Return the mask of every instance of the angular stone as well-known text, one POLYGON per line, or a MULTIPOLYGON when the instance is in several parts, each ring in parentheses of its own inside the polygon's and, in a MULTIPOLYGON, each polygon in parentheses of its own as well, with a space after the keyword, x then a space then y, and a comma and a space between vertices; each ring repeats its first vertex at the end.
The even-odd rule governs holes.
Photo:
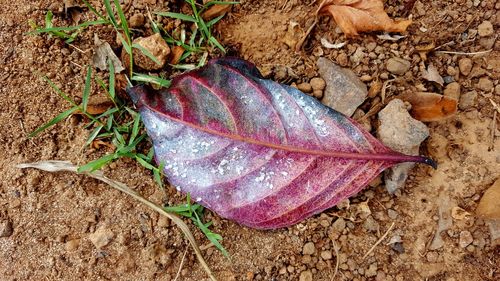
POLYGON ((412 64, 408 61, 404 59, 396 57, 392 58, 390 58, 387 62, 386 67, 388 71, 396 75, 402 75, 406 73, 410 68, 412 64))
MULTIPOLYGON (((378 133, 379 139, 387 146, 397 151, 405 154, 416 155, 418 154, 420 144, 429 136, 429 130, 425 124, 411 117, 402 101, 398 99, 394 99, 382 110, 378 114, 380 122, 378 133)), ((408 176, 408 172, 414 165, 414 163, 403 163, 395 166, 385 172, 384 176, 387 190, 392 193, 403 186, 408 176)))
POLYGON ((326 82, 326 86, 323 97, 322 103, 342 113, 347 116, 351 116, 357 108, 359 106, 365 101, 368 93, 366 85, 349 69, 342 68, 326 58, 322 57, 318 59, 317 65, 321 76, 326 82))

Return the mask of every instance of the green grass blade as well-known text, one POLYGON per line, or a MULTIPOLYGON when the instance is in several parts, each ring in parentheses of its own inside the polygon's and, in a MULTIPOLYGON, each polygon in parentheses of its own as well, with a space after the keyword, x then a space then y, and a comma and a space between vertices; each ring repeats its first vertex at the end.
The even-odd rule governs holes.
POLYGON ((28 138, 31 138, 37 135, 41 132, 54 125, 63 120, 78 110, 78 107, 77 106, 73 106, 72 108, 61 113, 54 118, 37 129, 28 135, 28 138))
POLYGON ((87 107, 90 95, 91 89, 91 76, 92 70, 90 64, 87 68, 87 72, 86 77, 83 94, 82 97, 82 105, 83 111, 87 112, 87 107))
POLYGON ((99 126, 95 128, 89 136, 85 144, 85 146, 87 146, 91 144, 96 138, 99 134, 101 130, 102 130, 104 126, 103 125, 99 125, 99 126))
POLYGON ((88 163, 84 165, 79 167, 77 171, 80 173, 88 172, 92 172, 98 170, 108 163, 116 159, 118 157, 117 156, 114 152, 113 154, 109 154, 88 163))
POLYGON ((116 104, 115 101, 115 70, 114 65, 111 59, 109 61, 108 59, 109 77, 109 84, 108 88, 109 88, 108 92, 113 102, 116 104))
POLYGON ((108 14, 109 19, 114 27, 117 28, 118 28, 118 25, 115 18, 110 2, 110 0, 104 0, 104 2, 107 14, 108 14))
POLYGON ((143 159, 139 157, 138 158, 137 154, 135 158, 138 163, 147 169, 150 170, 154 171, 156 168, 152 165, 143 159))
MULTIPOLYGON (((28 34, 39 34, 43 33, 60 32, 70 32, 79 30, 85 28, 89 26, 96 25, 107 24, 108 22, 109 21, 102 20, 98 20, 96 21, 91 21, 85 22, 79 25, 66 27, 52 27, 40 28, 27 33, 28 34)), ((68 37, 70 35, 64 34, 68 37)))
POLYGON ((134 75, 132 78, 132 80, 140 82, 143 82, 150 83, 158 85, 162 87, 169 87, 172 81, 164 79, 160 77, 154 76, 138 73, 134 73, 134 75))
POLYGON ((207 27, 209 28, 211 27, 224 17, 226 15, 222 14, 224 15, 221 15, 213 19, 206 23, 207 27))
POLYGON ((209 40, 209 42, 213 43, 216 47, 217 47, 224 53, 226 53, 226 51, 224 47, 219 43, 215 37, 210 37, 209 40))
POLYGON ((129 139, 129 146, 133 143, 139 132, 140 127, 141 115, 137 113, 136 114, 134 118, 134 121, 131 135, 129 139))
POLYGON ((120 19, 122 28, 127 38, 129 44, 131 44, 130 30, 129 29, 128 25, 127 20, 122 9, 118 0, 114 0, 115 7, 118 15, 120 19))
POLYGON ((196 23, 197 21, 195 20, 197 19, 192 16, 180 13, 168 12, 156 12, 154 13, 161 16, 168 17, 178 19, 185 21, 196 23))
POLYGON ((134 43, 132 44, 132 48, 135 48, 139 50, 146 56, 156 63, 157 64, 161 66, 162 65, 160 61, 148 50, 142 46, 138 44, 134 43))
POLYGON ((53 17, 53 15, 52 11, 48 10, 50 11, 47 11, 45 18, 45 26, 46 28, 50 28, 53 27, 52 21, 53 17))
POLYGON ((103 20, 106 20, 104 16, 100 13, 89 3, 85 0, 82 0, 88 9, 92 11, 97 17, 103 20))
POLYGON ((130 44, 122 37, 120 33, 118 33, 118 36, 125 50, 129 56, 132 56, 132 48, 130 44))
POLYGON ((240 2, 230 1, 211 1, 207 2, 204 6, 204 7, 208 7, 212 5, 218 4, 221 5, 225 5, 240 4, 240 2))

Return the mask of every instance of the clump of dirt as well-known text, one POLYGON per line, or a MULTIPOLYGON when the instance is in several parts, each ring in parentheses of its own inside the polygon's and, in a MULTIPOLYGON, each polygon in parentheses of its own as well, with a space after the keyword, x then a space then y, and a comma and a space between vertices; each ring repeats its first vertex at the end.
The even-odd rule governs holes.
MULTIPOLYGON (((418 89, 439 93, 450 91, 459 98, 459 112, 454 118, 428 123, 431 135, 423 150, 440 164, 436 171, 422 166, 414 168, 404 188, 390 196, 381 181, 375 181, 363 192, 338 206, 289 228, 272 231, 259 231, 242 227, 208 212, 206 217, 214 222, 213 229, 224 237, 223 244, 231 255, 230 261, 213 247, 207 246, 203 255, 219 280, 330 280, 334 276, 340 280, 497 280, 500 263, 498 241, 492 241, 484 221, 473 216, 482 194, 500 175, 499 137, 498 129, 491 134, 495 107, 491 103, 500 104, 500 44, 496 35, 500 25, 500 5, 492 0, 416 1, 410 11, 406 11, 405 1, 384 1, 390 17, 410 16, 414 22, 408 29, 407 37, 397 41, 380 40, 373 34, 364 34, 354 39, 346 39, 330 18, 322 16, 298 53, 292 46, 310 26, 318 4, 313 1, 265 1, 241 1, 216 28, 217 37, 233 54, 254 62, 267 77, 290 84, 308 83, 317 75, 316 62, 319 57, 325 57, 352 70, 370 87, 381 81, 395 80, 387 85, 384 98, 380 93, 369 98, 360 108, 366 113, 377 103, 386 104, 392 97, 418 89), (451 218, 451 224, 439 234, 443 244, 431 247, 440 221, 457 206, 473 215, 462 218, 451 218), (445 83, 442 87, 422 78, 422 71, 430 62, 437 68, 445 83), (399 74, 388 71, 387 63, 392 58, 406 60, 410 66, 399 74), (340 49, 329 49, 322 46, 321 39, 348 43, 340 49), (367 257, 363 257, 394 222, 386 237, 367 257), (436 50, 423 56, 419 50, 432 43, 436 50)), ((81 176, 62 173, 52 174, 14 168, 17 163, 62 158, 82 165, 104 153, 82 149, 89 132, 78 117, 73 116, 34 139, 26 139, 27 134, 69 106, 39 79, 39 73, 45 74, 77 101, 82 91, 86 65, 90 62, 94 33, 117 49, 118 45, 112 27, 94 26, 84 31, 75 42, 69 45, 56 38, 27 35, 30 19, 42 24, 47 9, 59 11, 60 7, 47 0, 13 1, 0 6, 0 59, 1 63, 0 138, 0 212, 0 273, 6 280, 49 279, 152 279, 173 280, 179 271, 179 280, 200 280, 207 278, 180 231, 155 213, 99 182, 81 176)), ((150 173, 134 162, 122 159, 104 169, 110 177, 127 183, 152 201, 173 204, 184 201, 183 196, 173 189, 159 190, 150 173)), ((134 0, 127 11, 127 17, 154 11, 178 9, 179 3, 160 0, 134 0)), ((54 25, 65 26, 73 24, 62 15, 56 15, 54 25)), ((202 246, 209 243, 204 236, 195 230, 197 240, 202 246)), ((369 121, 373 131, 378 125, 374 113, 369 121)), ((137 29, 149 35, 147 21, 137 29)), ((104 8, 100 1, 92 1, 101 12, 104 8)), ((92 17, 88 11, 83 11, 82 18, 92 17)))

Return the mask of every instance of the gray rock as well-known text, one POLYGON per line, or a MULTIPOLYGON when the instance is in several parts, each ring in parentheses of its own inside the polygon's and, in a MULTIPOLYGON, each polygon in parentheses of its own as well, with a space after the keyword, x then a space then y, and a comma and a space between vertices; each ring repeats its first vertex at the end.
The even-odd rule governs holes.
POLYGON ((461 248, 465 248, 466 247, 473 242, 473 238, 470 232, 468 231, 462 231, 460 232, 459 241, 459 245, 461 248))
POLYGON ((307 242, 303 247, 303 252, 302 250, 303 255, 313 255, 316 251, 316 250, 315 246, 313 242, 307 242))
POLYGON ((390 58, 387 62, 386 67, 388 71, 396 75, 402 75, 406 73, 410 68, 412 64, 408 61, 404 59, 396 57, 392 58, 390 58))
POLYGON ((307 271, 302 271, 299 278, 299 281, 312 281, 313 279, 313 275, 311 271, 309 270, 305 270, 307 271))
POLYGON ((342 68, 326 58, 321 57, 318 60, 317 64, 321 77, 325 80, 326 84, 322 101, 322 103, 342 113, 347 116, 351 116, 357 108, 359 106, 364 102, 367 96, 368 92, 366 85, 349 69, 342 68))
POLYGON ((13 233, 13 229, 12 222, 8 220, 5 220, 0 222, 0 238, 3 237, 10 237, 13 233))
MULTIPOLYGON (((379 139, 387 146, 401 153, 417 156, 420 144, 429 136, 429 131, 425 124, 411 117, 402 101, 398 99, 394 99, 382 110, 378 114, 380 122, 378 133, 379 139)), ((415 165, 412 163, 403 163, 395 166, 385 172, 384 176, 386 184, 386 189, 391 193, 393 193, 404 185, 408 175, 408 171, 415 165)))
POLYGON ((476 104, 478 93, 475 91, 470 91, 460 96, 459 105, 459 109, 464 110, 466 110, 470 108, 475 106, 476 104))
POLYGON ((89 238, 93 245, 98 249, 100 249, 105 246, 109 244, 114 237, 114 233, 111 230, 104 227, 101 227, 93 233, 89 235, 89 238))

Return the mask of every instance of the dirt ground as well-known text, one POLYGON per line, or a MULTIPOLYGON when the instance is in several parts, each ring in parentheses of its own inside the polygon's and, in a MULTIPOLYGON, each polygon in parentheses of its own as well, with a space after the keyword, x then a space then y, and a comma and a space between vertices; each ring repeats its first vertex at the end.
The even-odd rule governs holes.
MULTIPOLYGON (((403 0, 386 0, 386 9, 391 17, 410 17, 414 20, 405 39, 395 42, 378 39, 375 34, 366 34, 354 39, 344 39, 331 19, 323 16, 298 54, 285 43, 309 28, 318 4, 311 0, 242 0, 216 28, 218 37, 231 53, 254 62, 266 76, 288 83, 307 82, 318 74, 314 63, 321 55, 353 70, 369 87, 375 79, 388 80, 386 61, 393 56, 411 61, 411 68, 403 77, 406 83, 397 83, 388 88, 388 95, 397 95, 418 86, 441 94, 444 89, 422 79, 421 70, 424 64, 416 49, 432 41, 444 51, 471 52, 494 50, 481 56, 457 54, 429 53, 427 63, 432 62, 446 79, 460 83, 460 111, 451 119, 428 123, 431 136, 420 149, 439 163, 437 171, 417 164, 405 186, 393 196, 388 193, 383 184, 374 184, 350 200, 349 204, 333 208, 292 227, 271 231, 257 231, 220 218, 207 211, 207 217, 214 221, 213 230, 223 236, 223 244, 232 257, 228 260, 212 246, 202 252, 219 280, 500 280, 500 249, 498 241, 493 241, 484 220, 471 216, 452 218, 450 228, 442 233, 443 244, 433 251, 430 246, 443 212, 447 217, 455 206, 472 214, 485 190, 500 176, 500 138, 491 136, 494 110, 491 100, 500 105, 500 44, 497 37, 500 26, 500 4, 492 0, 418 0, 410 11, 406 11, 403 0), (348 42, 342 49, 326 49, 319 42, 323 36, 331 42, 348 42), (492 23, 495 34, 488 36, 478 35, 478 28, 485 21, 492 23), (388 237, 363 260, 364 255, 394 222, 388 237), (290 21, 299 24, 290 33, 290 21), (473 70, 460 69, 468 62, 473 70)), ((102 38, 115 38, 111 27, 91 27, 81 34, 72 47, 57 39, 25 34, 30 30, 28 19, 42 24, 47 9, 58 9, 62 4, 45 0, 1 1, 0 6, 0 173, 0 223, 12 225, 13 233, 0 239, 0 280, 173 280, 182 263, 179 280, 207 280, 206 275, 181 232, 172 224, 126 196, 93 179, 66 173, 51 174, 34 170, 18 170, 15 164, 52 159, 68 160, 81 165, 104 154, 83 148, 89 132, 79 118, 71 117, 34 139, 26 139, 27 134, 69 106, 37 77, 44 73, 75 99, 82 93, 85 70, 80 67, 90 62, 94 32, 102 38), (107 232, 113 240, 104 248, 96 249, 88 237, 97 230, 107 232)), ((156 186, 150 173, 132 161, 120 160, 105 168, 107 176, 124 182, 154 202, 176 204, 183 201, 183 196, 171 188, 164 193, 156 186)), ((173 4, 162 0, 134 0, 127 15, 163 10, 173 4)), ((199 245, 205 245, 209 242, 196 228, 192 227, 199 245)), ((59 26, 71 24, 56 14, 55 24, 59 26)), ((367 101, 361 108, 367 110, 375 98, 367 101)))

